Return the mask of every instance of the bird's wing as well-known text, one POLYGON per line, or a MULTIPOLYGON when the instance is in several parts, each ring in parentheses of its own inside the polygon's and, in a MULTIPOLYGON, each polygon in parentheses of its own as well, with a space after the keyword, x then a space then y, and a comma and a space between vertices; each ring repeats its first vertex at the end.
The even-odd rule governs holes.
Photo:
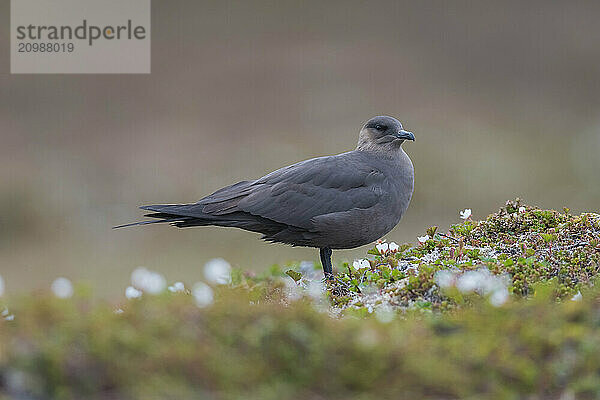
POLYGON ((214 215, 223 215, 240 211, 281 223, 307 229, 311 228, 312 218, 322 215, 354 209, 365 209, 374 206, 387 190, 387 181, 383 173, 347 153, 336 156, 322 157, 305 161, 283 168, 252 182, 241 182, 223 189, 199 201, 197 205, 202 207, 202 212, 214 215))

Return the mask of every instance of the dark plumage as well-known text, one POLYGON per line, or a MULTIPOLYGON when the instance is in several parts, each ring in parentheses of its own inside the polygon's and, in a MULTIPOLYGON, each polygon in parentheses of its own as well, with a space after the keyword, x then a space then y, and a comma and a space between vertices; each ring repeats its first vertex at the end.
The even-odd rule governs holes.
POLYGON ((127 226, 161 222, 168 222, 177 227, 205 226, 210 225, 241 228, 250 231, 262 233, 265 240, 293 245, 319 248, 326 277, 331 274, 331 249, 345 249, 357 247, 375 241, 387 233, 398 223, 408 206, 413 192, 414 172, 411 161, 401 147, 404 140, 414 140, 413 134, 404 130, 400 122, 391 117, 381 116, 370 119, 362 128, 356 150, 336 155, 310 159, 275 171, 257 180, 240 182, 223 188, 193 204, 149 205, 140 208, 153 212, 145 215, 158 220, 140 222, 122 226, 127 226))

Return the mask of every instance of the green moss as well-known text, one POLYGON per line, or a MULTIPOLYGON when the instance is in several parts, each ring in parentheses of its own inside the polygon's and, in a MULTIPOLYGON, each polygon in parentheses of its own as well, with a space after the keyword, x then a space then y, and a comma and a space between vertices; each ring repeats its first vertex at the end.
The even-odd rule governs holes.
MULTIPOLYGON (((482 301, 473 301, 470 307, 444 314, 431 314, 429 302, 418 302, 404 318, 385 323, 362 309, 354 309, 341 319, 335 319, 315 309, 310 302, 302 300, 286 306, 275 300, 249 306, 248 292, 226 287, 218 291, 216 304, 206 309, 198 309, 188 295, 176 293, 122 303, 123 314, 115 314, 111 305, 103 303, 90 306, 85 299, 60 300, 45 296, 12 300, 11 310, 17 317, 13 322, 0 324, 0 375, 3 380, 0 393, 31 398, 103 398, 138 399, 201 397, 231 399, 244 398, 267 399, 334 398, 343 399, 384 398, 526 398, 558 398, 562 395, 591 399, 600 395, 600 382, 595 379, 600 363, 597 349, 600 345, 599 292, 589 289, 584 291, 583 301, 558 304, 554 301, 556 285, 551 282, 536 286, 536 297, 495 308, 482 301)), ((422 290, 417 284, 412 290, 422 290)))
POLYGON ((361 299, 360 284, 375 283, 382 293, 392 295, 384 300, 390 305, 403 310, 415 304, 428 303, 432 310, 441 310, 462 304, 464 298, 451 290, 440 290, 435 278, 438 271, 450 270, 458 278, 466 272, 484 268, 497 276, 504 276, 511 280, 506 289, 514 296, 525 297, 535 295, 534 285, 539 282, 555 282, 557 286, 555 293, 558 300, 572 296, 588 284, 597 275, 600 268, 600 216, 596 214, 584 214, 576 216, 551 210, 544 210, 524 205, 518 200, 506 202, 506 206, 482 221, 467 220, 452 226, 447 234, 439 234, 437 226, 426 230, 429 238, 426 242, 414 247, 405 244, 397 252, 382 254, 374 247, 367 253, 373 256, 370 268, 358 271, 344 270, 339 273, 337 284, 346 287, 351 293, 350 300, 339 303, 334 299, 334 303, 347 307, 368 307, 368 303, 361 299))

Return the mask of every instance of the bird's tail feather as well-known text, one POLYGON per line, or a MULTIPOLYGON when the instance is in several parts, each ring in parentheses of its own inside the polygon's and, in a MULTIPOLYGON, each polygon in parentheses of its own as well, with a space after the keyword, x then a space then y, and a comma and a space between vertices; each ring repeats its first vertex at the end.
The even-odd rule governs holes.
POLYGON ((172 209, 173 205, 153 205, 149 206, 143 206, 139 208, 151 211, 157 211, 152 213, 146 214, 145 217, 157 218, 155 220, 143 221, 125 224, 113 227, 113 229, 117 229, 121 228, 160 223, 170 223, 176 226, 188 222, 188 220, 195 218, 186 216, 175 213, 164 212, 166 208, 172 209))
POLYGON ((163 223, 180 221, 183 219, 181 218, 172 218, 170 219, 163 219, 157 220, 143 221, 125 224, 124 225, 114 226, 113 229, 117 229, 122 228, 134 226, 153 224, 159 223, 163 223))

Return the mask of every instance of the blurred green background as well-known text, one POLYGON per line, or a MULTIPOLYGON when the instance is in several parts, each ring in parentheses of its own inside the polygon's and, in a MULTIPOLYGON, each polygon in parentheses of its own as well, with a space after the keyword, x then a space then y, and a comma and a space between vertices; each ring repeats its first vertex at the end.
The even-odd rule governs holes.
MULTIPOLYGON (((317 259, 317 251, 262 243, 258 235, 234 229, 198 228, 178 231, 166 225, 113 231, 113 225, 139 220, 138 204, 192 202, 228 183, 259 176, 299 160, 354 149, 360 124, 376 114, 396 115, 418 138, 405 146, 416 168, 416 188, 411 206, 400 225, 386 237, 390 240, 414 242, 427 226, 457 222, 459 209, 472 208, 474 218, 482 218, 516 195, 545 208, 571 207, 574 212, 598 210, 600 198, 600 45, 600 2, 415 1, 411 2, 314 1, 154 1, 152 9, 152 73, 148 75, 9 75, 9 0, 0 0, 0 134, 0 272, 10 293, 47 287, 57 275, 91 282, 99 295, 110 296, 121 294, 133 269, 141 265, 164 273, 169 281, 199 279, 206 260, 219 256, 244 269, 260 270, 274 263, 317 259)), ((365 248, 333 253, 336 264, 363 255, 365 248)))

